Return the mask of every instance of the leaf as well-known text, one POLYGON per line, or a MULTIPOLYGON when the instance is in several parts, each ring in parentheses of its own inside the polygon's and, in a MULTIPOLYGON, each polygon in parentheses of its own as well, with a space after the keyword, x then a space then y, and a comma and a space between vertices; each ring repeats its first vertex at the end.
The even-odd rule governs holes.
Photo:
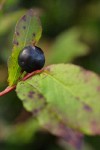
MULTIPOLYGON (((100 114, 100 78, 94 73, 90 71, 87 71, 77 66, 69 64, 61 64, 57 65, 53 65, 46 67, 42 73, 38 74, 24 82, 19 82, 17 86, 16 92, 17 92, 19 98, 21 99, 26 109, 29 110, 27 105, 25 106, 25 103, 27 103, 30 101, 29 97, 25 96, 28 95, 32 90, 33 94, 31 100, 33 104, 31 105, 33 105, 35 100, 34 93, 36 94, 40 93, 42 95, 42 99, 43 101, 43 97, 46 104, 46 105, 43 110, 39 110, 41 115, 42 115, 42 111, 49 107, 52 111, 52 112, 56 114, 60 121, 64 123, 64 125, 70 127, 75 130, 82 133, 90 135, 100 134, 100 118, 99 120, 100 114), (31 85, 31 89, 28 87, 27 89, 27 85, 31 85), (24 92, 23 94, 23 90, 25 90, 24 92)), ((33 109, 30 106, 30 111, 34 112, 34 106, 33 109)), ((49 125, 52 125, 52 122, 56 120, 50 119, 52 120, 49 125)), ((47 117, 42 117, 42 122, 47 117)), ((40 99, 40 97, 38 101, 42 100, 40 99)))
POLYGON ((10 86, 14 85, 17 82, 21 75, 21 69, 19 65, 18 64, 18 56, 20 51, 26 46, 31 45, 35 45, 37 43, 41 36, 42 30, 42 29, 39 19, 34 13, 32 9, 28 11, 19 21, 16 26, 14 38, 14 45, 11 57, 9 58, 8 65, 8 71, 9 75, 8 80, 10 86))
POLYGON ((10 31, 10 30, 16 22, 20 16, 24 14, 25 12, 25 10, 19 10, 21 11, 16 11, 12 13, 12 12, 8 14, 6 14, 3 16, 4 15, 0 16, 0 25, 1 23, 0 30, 0 35, 4 35, 5 34, 9 31, 10 31))
POLYGON ((68 143, 76 148, 80 148, 82 146, 82 142, 83 136, 82 134, 72 129, 67 127, 57 115, 55 111, 50 104, 47 104, 46 101, 45 97, 36 89, 33 90, 33 86, 29 84, 26 82, 21 82, 19 87, 18 90, 18 95, 20 95, 20 99, 22 100, 23 104, 26 109, 27 110, 33 113, 33 116, 37 117, 37 121, 38 120, 40 125, 51 133, 63 139, 68 142, 68 143), (24 85, 24 89, 23 87, 24 85))
POLYGON ((7 142, 15 144, 29 143, 32 138, 35 137, 35 133, 37 132, 39 128, 39 124, 38 124, 37 120, 36 120, 32 118, 33 119, 28 119, 26 122, 11 126, 7 126, 9 127, 7 128, 5 133, 4 134, 6 141, 7 142))
POLYGON ((56 39, 50 50, 51 51, 49 55, 48 64, 54 63, 58 63, 71 62, 76 58, 80 56, 86 55, 88 53, 89 47, 84 43, 80 41, 80 38, 81 34, 80 30, 76 28, 73 28, 68 31, 64 31, 66 32, 60 34, 56 39))
POLYGON ((37 120, 32 118, 31 119, 27 119, 27 121, 24 120, 24 122, 22 122, 15 124, 16 123, 12 124, 8 124, 6 123, 1 121, 0 124, 0 131, 1 131, 0 135, 0 139, 3 143, 4 142, 8 144, 11 144, 11 147, 14 143, 14 145, 18 144, 17 145, 23 144, 21 145, 28 143, 34 139, 35 139, 36 133, 40 128, 40 126, 37 120))
POLYGON ((40 92, 38 92, 35 88, 33 92, 33 86, 32 86, 26 82, 22 82, 19 88, 20 88, 20 92, 18 89, 18 93, 21 93, 21 99, 23 100, 23 104, 25 108, 29 111, 34 113, 34 114, 38 113, 38 111, 42 110, 45 106, 46 105, 46 101, 42 95, 41 96, 40 92), (22 88, 24 84, 25 88, 24 86, 23 90, 21 90, 21 86, 22 88))

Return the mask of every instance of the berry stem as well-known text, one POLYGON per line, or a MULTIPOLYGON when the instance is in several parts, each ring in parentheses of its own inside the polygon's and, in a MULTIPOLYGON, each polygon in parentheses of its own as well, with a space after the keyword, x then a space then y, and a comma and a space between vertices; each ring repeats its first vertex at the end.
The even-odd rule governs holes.
POLYGON ((41 70, 37 70, 31 73, 28 73, 27 76, 26 74, 22 80, 23 81, 24 81, 33 76, 42 72, 43 70, 42 68, 41 70))
MULTIPOLYGON (((23 79, 19 81, 24 81, 33 76, 42 72, 43 70, 42 68, 41 70, 37 70, 31 73, 29 73, 26 75, 25 75, 23 79)), ((10 92, 15 89, 16 89, 16 85, 14 85, 10 87, 9 85, 5 90, 4 89, 1 93, 0 91, 0 97, 10 92)))

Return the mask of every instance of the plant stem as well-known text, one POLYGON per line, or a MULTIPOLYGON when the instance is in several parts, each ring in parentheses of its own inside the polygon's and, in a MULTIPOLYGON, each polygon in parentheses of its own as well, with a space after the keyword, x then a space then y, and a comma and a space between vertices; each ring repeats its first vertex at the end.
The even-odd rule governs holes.
POLYGON ((10 87, 9 85, 4 91, 0 92, 0 97, 8 93, 16 88, 16 85, 10 87))
MULTIPOLYGON (((19 81, 24 81, 33 76, 42 72, 43 70, 42 68, 41 70, 37 70, 31 73, 28 73, 28 74, 24 76, 24 78, 19 81)), ((10 92, 15 89, 16 89, 16 85, 12 85, 14 86, 9 86, 4 90, 1 92, 0 93, 0 97, 10 92)))

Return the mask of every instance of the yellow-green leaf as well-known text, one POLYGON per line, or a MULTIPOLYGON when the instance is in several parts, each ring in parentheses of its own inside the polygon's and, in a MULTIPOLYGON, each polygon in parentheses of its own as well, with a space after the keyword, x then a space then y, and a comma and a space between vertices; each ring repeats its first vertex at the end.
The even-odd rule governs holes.
POLYGON ((35 14, 33 10, 32 9, 28 11, 18 22, 15 29, 14 42, 13 41, 14 45, 13 49, 10 59, 9 57, 8 66, 8 76, 9 74, 8 81, 10 86, 14 85, 17 82, 21 75, 21 69, 19 65, 18 64, 18 56, 20 51, 26 46, 31 45, 35 45, 39 40, 41 36, 42 30, 41 24, 39 19, 35 14))
POLYGON ((67 63, 71 62, 76 58, 80 56, 83 56, 87 54, 89 50, 89 47, 84 42, 80 41, 81 33, 80 29, 78 28, 71 28, 73 29, 69 29, 68 31, 65 31, 58 36, 55 41, 50 50, 49 58, 48 58, 47 62, 48 64, 55 63, 67 63))
MULTIPOLYGON (((43 110, 46 110, 50 105, 51 113, 55 113, 59 120, 65 124, 65 125, 70 127, 73 129, 82 133, 91 135, 100 134, 100 118, 99 120, 100 114, 100 78, 94 73, 90 71, 85 70, 75 65, 67 64, 60 64, 56 65, 53 65, 46 67, 42 73, 38 74, 27 80, 23 82, 19 82, 16 90, 19 97, 22 101, 26 109, 27 109, 29 105, 28 103, 33 104, 30 106, 35 106, 36 92, 38 96, 40 92, 42 99, 38 97, 38 100, 37 98, 39 108, 45 105, 42 104, 38 102, 40 101, 40 102, 44 102, 45 100, 46 105, 43 110), (27 102, 28 106, 24 104, 27 102), (23 91, 22 89, 24 89, 24 93, 23 91), (44 97, 44 101, 43 101, 43 97, 44 97), (31 91, 31 96, 30 94, 31 91)), ((40 111, 40 115, 42 116, 40 120, 43 122, 48 121, 46 120, 50 117, 46 112, 48 111, 45 111, 45 116, 42 112, 42 108, 37 110, 40 111)), ((47 124, 50 126, 57 120, 53 119, 47 124)), ((34 111, 34 107, 30 107, 30 111, 32 112, 34 111)))

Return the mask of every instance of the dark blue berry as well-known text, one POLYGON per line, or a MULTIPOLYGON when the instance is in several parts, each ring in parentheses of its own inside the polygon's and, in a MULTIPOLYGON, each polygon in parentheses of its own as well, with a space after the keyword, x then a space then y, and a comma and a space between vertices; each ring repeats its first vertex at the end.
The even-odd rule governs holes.
POLYGON ((31 47, 33 46, 28 46, 24 48, 20 53, 18 57, 18 63, 20 67, 21 67, 23 71, 25 71, 29 73, 33 71, 39 70, 44 66, 45 62, 45 57, 43 51, 42 52, 41 48, 35 46, 31 47))

